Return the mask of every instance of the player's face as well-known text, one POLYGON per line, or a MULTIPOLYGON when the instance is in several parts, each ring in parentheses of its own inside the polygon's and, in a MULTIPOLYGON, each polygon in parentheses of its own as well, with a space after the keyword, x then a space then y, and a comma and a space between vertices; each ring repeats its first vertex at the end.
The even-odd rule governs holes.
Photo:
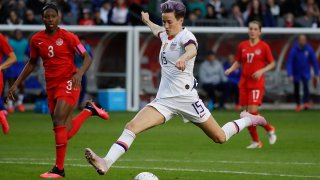
POLYGON ((166 32, 169 37, 172 36, 174 36, 179 33, 182 29, 183 18, 176 19, 176 18, 173 12, 168 12, 170 13, 162 13, 162 16, 163 24, 165 28, 166 32))
POLYGON ((250 23, 249 26, 249 38, 252 39, 256 39, 260 37, 261 33, 261 31, 258 24, 254 23, 250 23))
POLYGON ((47 31, 51 32, 56 30, 59 22, 59 17, 57 12, 53 9, 52 9, 48 8, 50 9, 45 10, 42 18, 44 25, 45 23, 46 29, 47 31))

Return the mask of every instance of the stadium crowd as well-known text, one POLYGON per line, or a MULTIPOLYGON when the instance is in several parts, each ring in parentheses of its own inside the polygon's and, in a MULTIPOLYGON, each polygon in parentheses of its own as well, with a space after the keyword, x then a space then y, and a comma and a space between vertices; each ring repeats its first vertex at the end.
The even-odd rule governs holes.
MULTIPOLYGON (((187 18, 185 24, 189 26, 235 26, 246 27, 251 20, 256 20, 261 21, 264 27, 310 27, 317 28, 320 24, 320 0, 223 0, 181 0, 187 6, 187 18)), ((157 24, 161 24, 159 4, 163 2, 163 0, 67 0, 56 0, 61 18, 61 24, 72 25, 142 25, 140 19, 140 12, 143 10, 150 12, 151 19, 155 21, 157 24)), ((0 2, 0 24, 40 24, 41 10, 46 0, 4 0, 0 2)))

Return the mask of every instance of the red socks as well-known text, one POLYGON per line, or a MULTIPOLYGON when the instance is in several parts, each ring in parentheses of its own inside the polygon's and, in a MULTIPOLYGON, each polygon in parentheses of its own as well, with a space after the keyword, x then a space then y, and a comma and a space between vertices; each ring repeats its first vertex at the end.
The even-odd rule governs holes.
POLYGON ((250 134, 253 141, 258 142, 259 142, 259 139, 258 134, 256 128, 256 126, 249 126, 248 129, 250 134))
POLYGON ((67 143, 67 136, 66 127, 64 126, 57 126, 55 127, 54 128, 55 135, 56 151, 56 165, 61 171, 64 167, 64 161, 66 153, 67 143))
POLYGON ((72 121, 72 126, 68 133, 68 139, 71 139, 79 130, 81 126, 86 119, 92 115, 92 112, 87 110, 84 110, 80 112, 72 121))
POLYGON ((273 131, 273 128, 269 123, 265 126, 263 126, 266 131, 268 132, 273 131))

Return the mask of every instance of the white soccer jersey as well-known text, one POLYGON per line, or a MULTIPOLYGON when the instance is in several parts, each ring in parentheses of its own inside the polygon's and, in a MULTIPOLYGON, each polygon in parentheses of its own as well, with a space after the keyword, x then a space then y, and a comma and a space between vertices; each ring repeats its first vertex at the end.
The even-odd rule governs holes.
POLYGON ((193 75, 193 71, 194 67, 195 57, 187 61, 186 62, 186 68, 183 72, 175 67, 176 63, 180 56, 182 56, 185 52, 185 47, 191 43, 195 44, 198 47, 197 41, 194 35, 188 30, 185 28, 177 34, 174 38, 170 39, 165 32, 160 32, 158 37, 162 40, 162 44, 159 56, 159 62, 161 66, 161 80, 157 95, 157 98, 161 98, 174 97, 182 95, 187 95, 191 92, 195 85, 196 81, 193 75))

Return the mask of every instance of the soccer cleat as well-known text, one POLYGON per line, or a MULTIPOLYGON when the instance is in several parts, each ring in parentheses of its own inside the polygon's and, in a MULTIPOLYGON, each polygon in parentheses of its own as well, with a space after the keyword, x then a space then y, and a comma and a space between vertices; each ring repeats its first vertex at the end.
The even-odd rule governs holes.
POLYGON ((8 107, 8 112, 11 113, 12 113, 16 110, 12 107, 10 107, 9 109, 8 107))
POLYGON ((10 130, 9 125, 7 121, 6 117, 2 111, 0 113, 0 123, 2 126, 2 130, 4 134, 8 134, 9 132, 9 128, 10 130))
POLYGON ((275 144, 277 140, 277 137, 275 133, 275 129, 276 128, 272 127, 272 130, 268 132, 268 136, 269 142, 271 145, 275 144))
POLYGON ((88 100, 84 108, 85 109, 87 109, 91 111, 92 113, 92 115, 96 115, 102 118, 103 119, 108 120, 109 118, 109 116, 107 112, 102 109, 98 108, 94 103, 93 101, 89 100, 88 100))
POLYGON ((86 148, 85 151, 85 158, 87 159, 88 163, 90 163, 96 170, 99 175, 105 175, 109 168, 108 167, 105 160, 94 153, 90 148, 86 148))
POLYGON ((20 112, 25 112, 25 108, 24 108, 23 104, 18 104, 17 107, 20 112))
POLYGON ((65 176, 65 174, 64 169, 60 170, 57 166, 55 166, 48 172, 44 173, 40 175, 40 178, 53 179, 64 178, 65 176))
POLYGON ((310 104, 308 103, 304 103, 304 110, 308 110, 310 108, 310 104))
POLYGON ((296 112, 300 112, 301 110, 301 106, 299 105, 297 105, 295 110, 296 112))
POLYGON ((245 147, 248 149, 257 149, 258 147, 258 149, 262 148, 262 142, 261 141, 257 142, 253 141, 252 142, 249 146, 245 147))
POLYGON ((249 117, 251 121, 253 126, 258 126, 256 125, 264 126, 268 123, 267 122, 263 116, 257 115, 253 115, 246 111, 242 111, 240 114, 241 119, 242 118, 245 117, 249 117))

